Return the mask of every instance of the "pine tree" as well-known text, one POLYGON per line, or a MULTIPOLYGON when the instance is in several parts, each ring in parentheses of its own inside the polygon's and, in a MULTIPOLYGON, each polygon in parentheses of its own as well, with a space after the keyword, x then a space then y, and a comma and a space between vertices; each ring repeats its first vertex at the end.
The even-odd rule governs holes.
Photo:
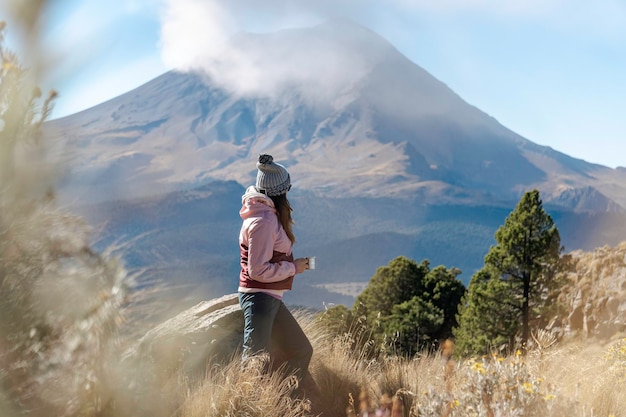
POLYGON ((467 352, 477 353, 485 350, 488 346, 495 346, 506 342, 511 348, 517 335, 521 337, 521 347, 525 348, 529 338, 531 322, 540 323, 542 314, 553 300, 554 290, 560 286, 558 273, 562 248, 560 244, 560 235, 551 217, 544 209, 538 190, 532 190, 524 194, 515 208, 495 234, 496 245, 491 247, 485 257, 485 268, 474 275, 470 283, 469 292, 462 306, 459 316, 459 327, 456 331, 457 343, 467 352))
POLYGON ((409 300, 415 296, 420 295, 424 289, 424 279, 430 270, 428 261, 424 260, 419 265, 414 261, 403 256, 392 259, 387 266, 379 267, 366 288, 356 299, 355 308, 359 314, 363 314, 367 317, 368 321, 373 323, 377 317, 385 317, 390 315, 394 306, 409 300))
POLYGON ((367 325, 372 329, 373 338, 380 344, 385 340, 392 341, 394 353, 410 356, 452 335, 452 329, 456 324, 457 307, 465 292, 463 284, 457 277, 460 273, 459 269, 439 266, 431 270, 428 259, 418 263, 400 255, 386 266, 380 267, 370 281, 369 285, 357 299, 353 311, 353 317, 365 317, 367 325))
POLYGON ((518 332, 520 327, 518 303, 515 299, 515 291, 510 287, 513 283, 502 280, 498 271, 487 266, 474 274, 470 281, 467 292, 459 307, 458 322, 458 327, 454 329, 454 335, 456 339, 456 352, 461 356, 486 353, 494 349, 507 349, 515 344, 515 336, 518 332))

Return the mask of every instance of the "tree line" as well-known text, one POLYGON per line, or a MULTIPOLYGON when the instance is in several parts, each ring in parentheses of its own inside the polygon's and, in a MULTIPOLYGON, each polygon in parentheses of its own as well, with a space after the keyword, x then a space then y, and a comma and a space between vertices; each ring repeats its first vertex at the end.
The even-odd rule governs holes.
POLYGON ((526 350, 533 328, 543 328, 558 312, 557 294, 564 284, 564 272, 568 257, 561 255, 563 250, 558 230, 552 218, 545 210, 538 190, 525 192, 516 206, 495 233, 495 244, 490 247, 484 259, 484 266, 473 275, 467 289, 458 278, 460 269, 441 266, 431 267, 428 260, 417 262, 402 256, 395 258, 387 265, 378 268, 351 308, 340 305, 328 309, 321 314, 321 320, 333 331, 339 334, 351 334, 354 343, 372 354, 382 351, 397 355, 412 356, 420 352, 434 349, 445 339, 455 340, 457 354, 463 356, 488 353, 494 350, 526 350))

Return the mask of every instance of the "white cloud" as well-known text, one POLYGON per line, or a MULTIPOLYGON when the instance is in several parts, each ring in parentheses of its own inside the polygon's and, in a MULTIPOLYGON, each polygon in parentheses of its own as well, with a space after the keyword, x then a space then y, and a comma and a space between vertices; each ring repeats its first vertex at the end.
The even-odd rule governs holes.
MULTIPOLYGON (((270 32, 289 27, 308 26, 334 16, 344 16, 372 27, 390 25, 383 18, 411 18, 425 13, 438 18, 451 16, 476 25, 483 21, 509 21, 512 26, 530 23, 578 37, 622 39, 626 37, 626 4, 619 0, 601 0, 590 2, 583 0, 514 0, 510 1, 492 0, 390 0, 386 2, 370 0, 266 0, 163 0, 161 44, 163 59, 167 66, 188 70, 201 69, 214 81, 232 90, 245 94, 267 94, 293 82, 309 80, 310 71, 327 71, 324 65, 333 62, 357 71, 362 70, 359 63, 350 62, 343 52, 324 47, 313 50, 305 48, 265 50, 263 44, 257 43, 253 48, 229 44, 228 39, 239 31, 270 32)), ((345 81, 339 69, 335 66, 325 79, 331 79, 328 88, 335 88, 339 81, 345 81)), ((446 31, 454 28, 441 28, 446 31)))
POLYGON ((190 0, 171 0, 166 3, 162 16, 161 38, 164 62, 169 65, 182 68, 189 68, 197 66, 206 61, 211 60, 225 52, 227 39, 236 31, 236 27, 232 21, 229 13, 214 1, 190 0))
POLYGON ((212 82, 240 95, 267 96, 274 97, 296 86, 306 99, 327 99, 358 78, 365 70, 364 64, 353 51, 329 40, 305 39, 276 40, 273 35, 252 38, 238 33, 231 43, 232 35, 248 29, 246 23, 261 16, 270 15, 273 26, 270 30, 280 29, 294 20, 305 21, 308 17, 312 22, 316 13, 322 13, 323 3, 311 8, 294 10, 286 1, 265 2, 261 5, 245 0, 225 2, 192 0, 168 0, 163 13, 162 34, 162 54, 166 65, 184 70, 199 70, 208 76, 212 82))

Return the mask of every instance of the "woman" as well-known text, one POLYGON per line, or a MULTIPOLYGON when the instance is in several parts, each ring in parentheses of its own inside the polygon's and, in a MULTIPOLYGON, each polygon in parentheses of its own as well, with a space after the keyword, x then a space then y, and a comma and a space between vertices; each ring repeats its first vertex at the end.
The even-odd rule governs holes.
POLYGON ((243 357, 244 361, 255 354, 270 353, 270 344, 279 348, 281 355, 285 360, 286 372, 297 376, 300 388, 301 382, 307 371, 312 354, 312 346, 297 322, 282 301, 283 292, 291 289, 294 276, 303 272, 308 268, 308 260, 304 258, 293 259, 292 248, 295 239, 292 229, 293 222, 291 215, 292 210, 286 195, 291 187, 290 176, 285 167, 274 162, 272 156, 263 154, 258 158, 256 186, 249 186, 242 198, 242 206, 240 213, 243 222, 239 237, 241 260, 241 268, 238 292, 240 305, 244 315, 244 328, 243 357))

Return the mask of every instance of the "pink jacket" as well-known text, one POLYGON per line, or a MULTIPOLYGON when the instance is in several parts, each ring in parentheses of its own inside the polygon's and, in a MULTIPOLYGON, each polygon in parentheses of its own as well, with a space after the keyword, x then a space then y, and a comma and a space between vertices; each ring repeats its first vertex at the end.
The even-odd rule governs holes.
POLYGON ((239 213, 243 221, 239 237, 241 269, 239 283, 240 287, 261 289, 284 290, 291 289, 296 268, 293 262, 292 244, 278 219, 277 212, 271 199, 263 194, 256 192, 255 187, 249 187, 242 198, 242 207, 239 213))

